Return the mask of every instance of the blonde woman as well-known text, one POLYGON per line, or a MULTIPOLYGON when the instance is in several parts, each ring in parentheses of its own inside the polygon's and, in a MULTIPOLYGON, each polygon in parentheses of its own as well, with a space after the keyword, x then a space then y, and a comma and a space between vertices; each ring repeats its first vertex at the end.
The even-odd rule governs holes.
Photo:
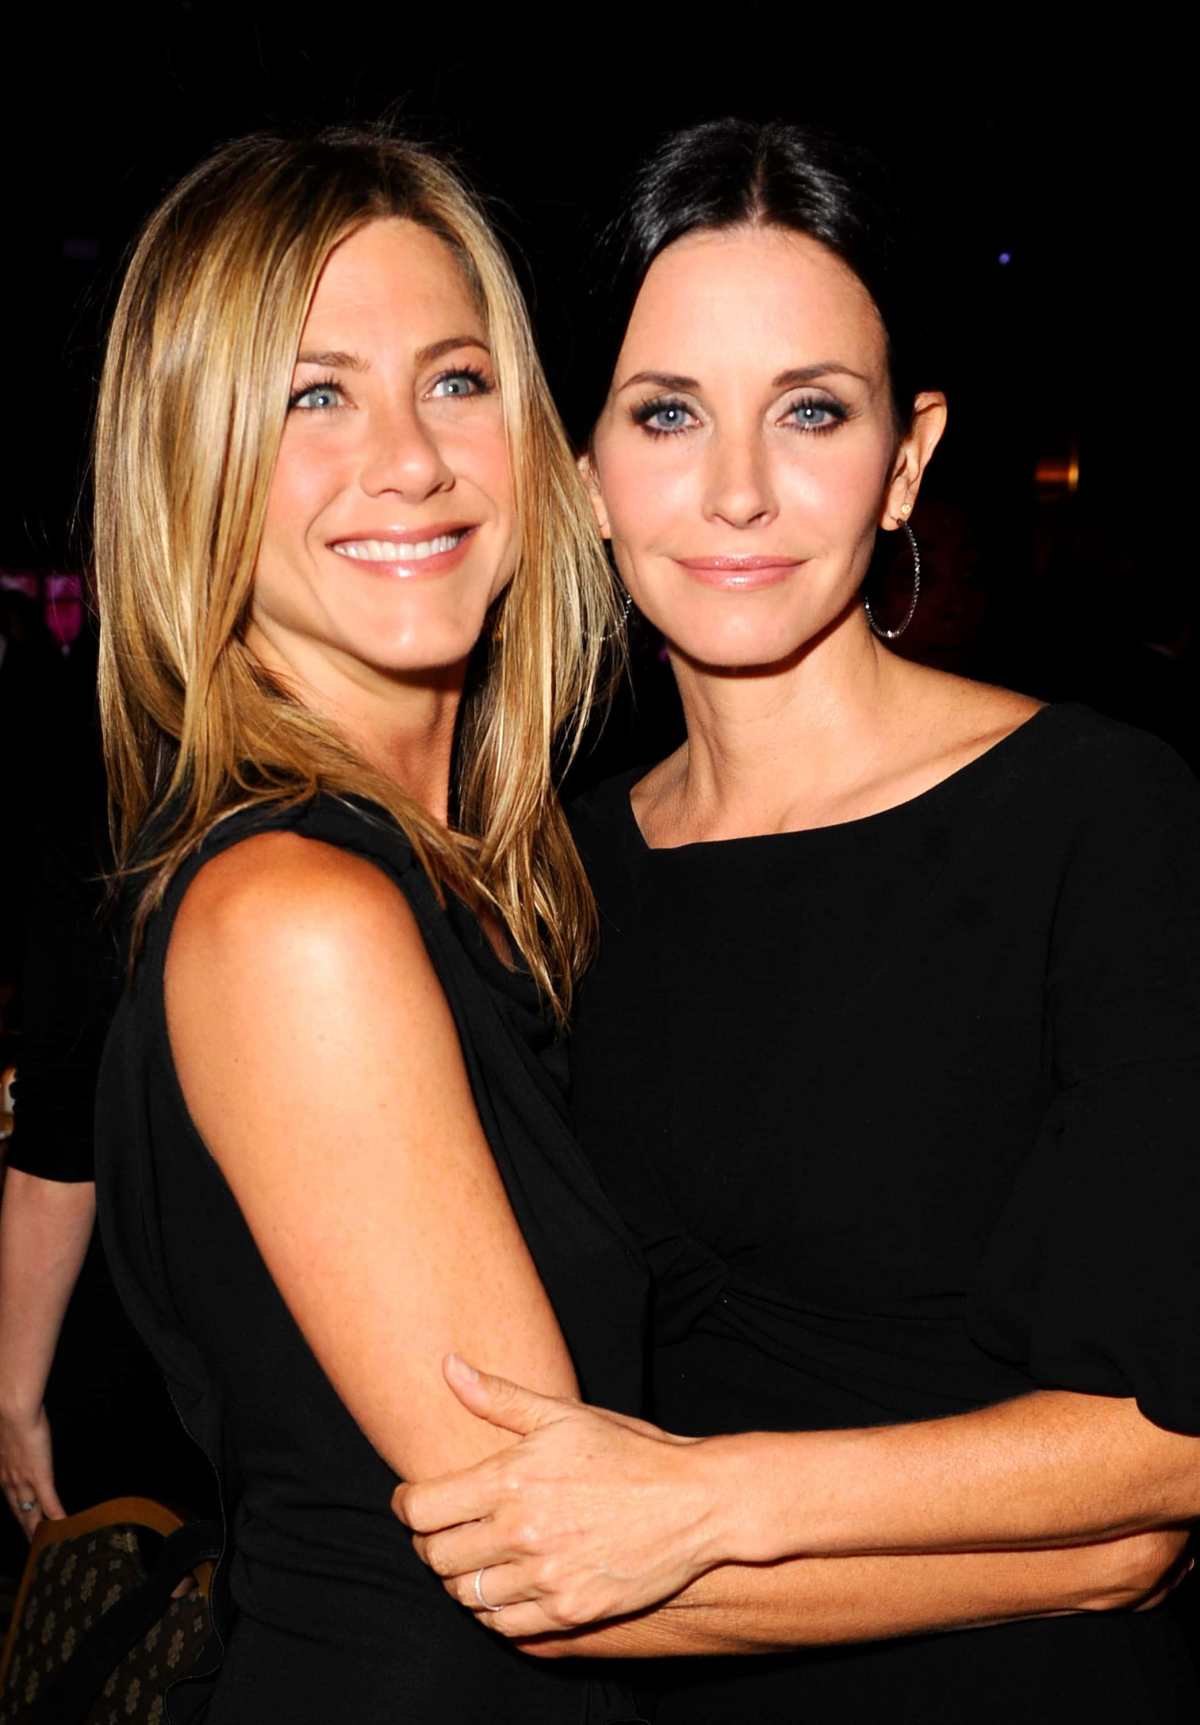
POLYGON ((593 907, 550 782, 550 746, 585 715, 613 618, 610 584, 535 357, 524 308, 502 253, 468 193, 424 152, 375 135, 332 133, 301 144, 260 136, 229 145, 189 177, 150 220, 125 279, 104 369, 96 451, 96 557, 103 618, 102 707, 129 916, 131 977, 106 1049, 98 1106, 101 1221, 119 1290, 166 1375, 182 1419, 218 1469, 227 1527, 216 1592, 220 1666, 167 1694, 166 1718, 229 1725, 451 1720, 614 1721, 631 1713, 619 1687, 529 1660, 472 1624, 422 1566, 388 1507, 393 1484, 469 1465, 510 1440, 465 1412, 445 1385, 440 1361, 451 1348, 549 1392, 630 1407, 637 1396, 642 1270, 563 1123, 556 1033, 592 934, 593 907))

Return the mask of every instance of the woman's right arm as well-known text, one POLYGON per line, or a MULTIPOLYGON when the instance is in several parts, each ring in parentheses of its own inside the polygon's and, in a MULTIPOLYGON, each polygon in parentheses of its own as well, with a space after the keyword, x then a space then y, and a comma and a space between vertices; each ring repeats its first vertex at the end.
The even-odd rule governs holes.
POLYGON ((0 1219, 0 1486, 25 1534, 31 1538, 43 1516, 61 1517, 66 1513, 55 1488, 50 1431, 43 1400, 65 1312, 89 1246, 95 1211, 95 1188, 91 1180, 59 1181, 12 1168, 5 1174, 0 1219), (32 1502, 34 1508, 22 1511, 19 1504, 32 1502))
MULTIPOLYGON (((727 1565, 709 1572, 666 1603, 630 1618, 529 1640, 513 1637, 523 1650, 538 1657, 653 1657, 754 1654, 986 1626, 1033 1617, 1147 1608, 1160 1602, 1182 1575, 1186 1533, 1162 1530, 1098 1545, 1033 1551, 802 1559, 760 1566, 727 1565)), ((503 1612, 486 1623, 504 1633, 503 1612)))
POLYGON ((407 900, 379 868, 335 847, 280 832, 248 839, 206 864, 186 893, 172 934, 165 979, 168 1026, 178 1076, 193 1120, 232 1189, 271 1274, 320 1363, 365 1434, 399 1476, 416 1479, 467 1466, 515 1440, 468 1413, 446 1386, 440 1363, 447 1350, 461 1351, 558 1395, 574 1393, 575 1381, 569 1354, 517 1223, 477 1115, 453 1019, 407 900))

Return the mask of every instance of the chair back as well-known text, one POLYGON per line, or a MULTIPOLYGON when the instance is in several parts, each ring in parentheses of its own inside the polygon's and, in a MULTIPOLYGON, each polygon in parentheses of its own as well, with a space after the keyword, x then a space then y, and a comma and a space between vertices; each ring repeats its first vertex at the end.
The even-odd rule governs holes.
POLYGON ((157 1725, 164 1717, 164 1694, 173 1682, 217 1662, 209 1647, 212 1633, 208 1596, 212 1560, 220 1548, 220 1531, 215 1523, 184 1523, 161 1504, 142 1498, 118 1498, 68 1518, 41 1522, 32 1541, 0 1663, 0 1725, 157 1725), (175 1598, 176 1587, 190 1574, 197 1582, 188 1594, 175 1598))

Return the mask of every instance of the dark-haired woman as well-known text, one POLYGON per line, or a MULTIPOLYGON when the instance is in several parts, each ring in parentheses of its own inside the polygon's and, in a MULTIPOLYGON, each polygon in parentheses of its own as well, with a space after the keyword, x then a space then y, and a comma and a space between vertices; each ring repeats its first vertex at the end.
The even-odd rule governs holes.
POLYGON ((601 788, 580 810, 576 830, 603 910, 600 957, 583 994, 572 1055, 576 1122, 609 1190, 643 1237, 656 1282, 651 1430, 456 1372, 465 1404, 527 1437, 497 1465, 401 1493, 400 1506, 459 1599, 501 1608, 492 1626, 519 1639, 620 1615, 626 1622, 543 1641, 539 1650, 776 1655, 661 1663, 660 1722, 1048 1719, 1070 1702, 1096 1720, 1194 1719, 1200 1690, 1172 1613, 1098 1613, 1155 1593, 1150 1573, 1055 1603, 1037 1589, 1087 1545, 1200 1514, 1200 1180, 1194 1142, 1200 1110, 1200 789, 1168 749, 1076 706, 1054 707, 907 663, 889 651, 861 590, 879 530, 909 542, 922 475, 946 420, 945 399, 913 368, 883 216, 857 163, 798 131, 728 122, 677 137, 646 170, 623 235, 624 322, 585 460, 601 521, 631 599, 666 638, 689 730, 677 754, 601 788), (979 1634, 917 1633, 1042 1615, 979 1634))

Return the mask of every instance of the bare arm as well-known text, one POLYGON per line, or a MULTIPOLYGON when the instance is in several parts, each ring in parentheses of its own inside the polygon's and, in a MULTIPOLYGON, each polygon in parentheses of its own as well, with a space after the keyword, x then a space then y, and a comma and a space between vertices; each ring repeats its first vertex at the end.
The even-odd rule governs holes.
POLYGON ((1097 1539, 1183 1522, 1200 1516, 1200 1438, 1167 1431, 1143 1417, 1134 1400, 1061 1391, 1038 1391, 1005 1403, 945 1419, 849 1432, 800 1434, 754 1434, 713 1440, 706 1462, 714 1468, 710 1489, 720 1495, 734 1476, 743 1481, 744 1511, 735 1526, 727 1508, 717 1541, 740 1549, 730 1554, 754 1560, 803 1550, 827 1553, 1020 1548, 1097 1539))
POLYGON ((1176 1534, 1159 1541, 1069 1553, 1018 1549, 1110 1541, 1114 1534, 1170 1526, 1196 1515, 1200 1484, 1200 1443, 1150 1426, 1143 1450, 1127 1403, 1049 1392, 953 1419, 861 1432, 772 1434, 685 1441, 619 1415, 559 1403, 450 1367, 456 1392, 479 1412, 527 1435, 519 1448, 459 1477, 398 1490, 396 1511, 424 1536, 417 1547, 464 1604, 473 1572, 487 1567, 486 1598, 506 1608, 493 1627, 517 1638, 608 1619, 669 1601, 694 1601, 716 1632, 757 1636, 757 1625, 738 1624, 737 1598, 756 1597, 759 1622, 789 1625, 791 1642, 908 1632, 907 1612, 920 1613, 920 1628, 1083 1608, 1080 1597, 1106 1597, 1113 1566, 1170 1563, 1181 1542, 1176 1534), (893 1586, 903 1580, 911 1596, 892 1600, 880 1591, 878 1564, 893 1586), (732 1577, 729 1566, 768 1566, 732 1577), (833 1582, 826 1619, 820 1590, 833 1582))
POLYGON ((406 899, 379 869, 339 850, 287 833, 248 839, 205 866, 185 896, 172 936, 165 981, 169 1031, 179 1076, 193 1119, 232 1188, 269 1269, 321 1364, 370 1441, 398 1474, 410 1479, 469 1465, 513 1440, 469 1413, 447 1390, 440 1363, 446 1348, 472 1349, 501 1369, 518 1369, 549 1393, 572 1393, 573 1368, 479 1124, 451 1014, 406 899))
POLYGON ((84 1261, 94 1222, 95 1190, 93 1183, 46 1180, 14 1168, 7 1172, 0 1211, 0 1484, 15 1515, 29 1538, 43 1516, 60 1517, 65 1513, 55 1490, 50 1432, 42 1401, 67 1305, 84 1261), (19 1510, 22 1501, 36 1505, 32 1510, 19 1510))
POLYGON ((622 1620, 527 1640, 515 1632, 513 1620, 520 1607, 482 1619, 534 1656, 658 1657, 761 1653, 991 1625, 1035 1616, 1145 1608, 1160 1601, 1183 1572, 1186 1534, 1160 1531, 1097 1545, 1027 1552, 803 1559, 763 1566, 726 1565, 713 1570, 663 1604, 622 1620))

